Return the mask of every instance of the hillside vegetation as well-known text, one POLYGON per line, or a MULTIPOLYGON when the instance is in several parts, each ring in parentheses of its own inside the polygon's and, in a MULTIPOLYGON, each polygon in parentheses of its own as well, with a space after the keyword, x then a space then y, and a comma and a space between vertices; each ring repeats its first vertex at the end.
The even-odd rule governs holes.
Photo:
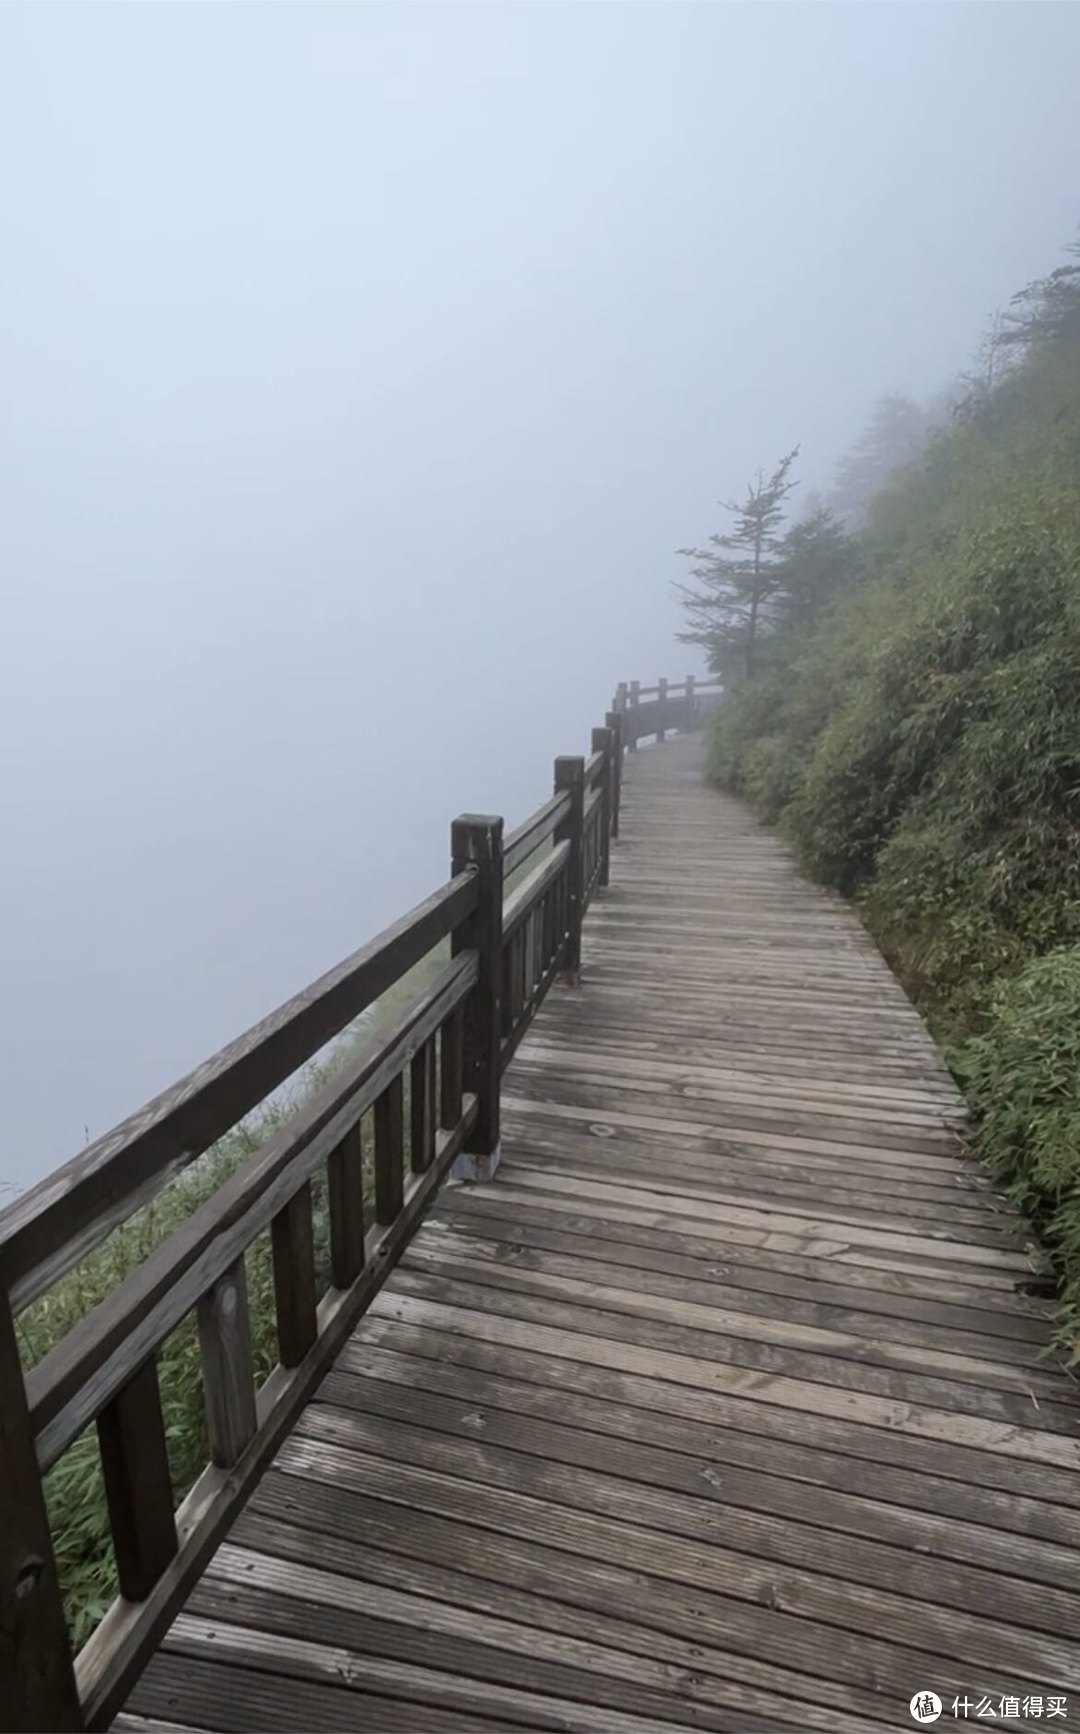
POLYGON ((820 556, 823 534, 833 538, 832 585, 809 585, 790 531, 768 543, 753 678, 746 675, 746 613, 717 563, 710 572, 715 607, 703 633, 700 602, 687 637, 703 644, 731 687, 711 740, 710 774, 783 829, 811 875, 849 896, 941 1042, 968 1095, 980 1148, 1005 1189, 1037 1225, 1062 1287, 1062 1337, 1080 1354, 1080 266, 1071 262, 1017 296, 988 347, 983 374, 968 383, 917 457, 893 472, 851 526, 822 513, 803 521, 803 538, 820 556))

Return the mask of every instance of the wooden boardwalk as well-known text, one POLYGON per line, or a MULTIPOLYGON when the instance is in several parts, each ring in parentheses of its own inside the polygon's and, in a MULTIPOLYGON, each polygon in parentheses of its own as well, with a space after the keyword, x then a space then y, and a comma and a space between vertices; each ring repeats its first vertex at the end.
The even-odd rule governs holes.
POLYGON ((116 1729, 565 1730, 866 1730, 914 1726, 907 1702, 920 1689, 970 1701, 1019 1699, 1011 1726, 1044 1726, 1050 1695, 1071 1693, 1069 1720, 1080 1718, 1080 1414, 1073 1383, 1039 1356, 1048 1332, 1020 1235, 955 1144, 960 1102, 921 1024, 848 910, 798 879, 780 843, 700 782, 698 743, 682 738, 630 759, 611 885, 587 918, 583 987, 551 992, 505 1082, 502 1167, 493 1183, 447 1189, 283 1447, 134 1691, 116 1729))

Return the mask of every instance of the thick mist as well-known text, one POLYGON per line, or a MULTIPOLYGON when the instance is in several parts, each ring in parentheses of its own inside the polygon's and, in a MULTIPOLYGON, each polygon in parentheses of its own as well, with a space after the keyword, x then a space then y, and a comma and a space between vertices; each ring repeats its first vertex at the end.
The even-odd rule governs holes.
POLYGON ((0 12, 0 153, 7 264, 0 282, 3 847, 0 859, 3 1143, 0 1180, 28 1184, 378 929, 446 876, 449 819, 464 807, 519 818, 549 794, 552 755, 583 749, 619 678, 679 677, 700 665, 677 644, 676 549, 717 528, 717 502, 798 441, 803 488, 821 487, 882 390, 931 395, 966 363, 992 310, 1057 260, 1078 219, 1080 11, 1025 5, 9 5, 0 12))

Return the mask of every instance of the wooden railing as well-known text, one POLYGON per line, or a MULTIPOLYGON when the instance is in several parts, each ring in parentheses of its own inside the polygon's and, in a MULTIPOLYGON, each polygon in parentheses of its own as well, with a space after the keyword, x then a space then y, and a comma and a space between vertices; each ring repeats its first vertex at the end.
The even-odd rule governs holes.
POLYGON ((501 1076, 553 982, 580 982, 582 917, 608 880, 611 843, 618 836, 623 757, 643 736, 696 726, 703 704, 692 679, 683 688, 622 686, 587 757, 556 759, 553 796, 505 839, 501 818, 465 815, 451 826, 451 878, 406 916, 0 1213, 0 1727, 27 1730, 91 1728, 109 1721, 262 1471, 412 1235, 445 1177, 488 1178, 499 1161, 501 1076), (449 957, 391 1026, 377 1033, 26 1373, 19 1352, 17 1318, 426 958, 448 943, 449 957), (90 1426, 96 1429, 120 1595, 77 1657, 69 1641, 44 1492, 44 1475, 90 1426), (196 1317, 210 1461, 176 1509, 157 1372, 161 1347, 192 1314, 196 1317), (266 1230, 271 1240, 278 1361, 256 1389, 244 1256, 266 1230), (329 1216, 329 1283, 320 1295, 314 1254, 313 1184, 324 1184, 329 1216))
POLYGON ((622 737, 627 750, 636 752, 639 741, 652 737, 661 743, 669 731, 688 732, 700 727, 721 701, 722 685, 719 679, 709 678, 699 681, 690 675, 684 682, 672 684, 662 678, 656 686, 643 687, 636 681, 620 684, 614 700, 615 711, 622 718, 622 737))

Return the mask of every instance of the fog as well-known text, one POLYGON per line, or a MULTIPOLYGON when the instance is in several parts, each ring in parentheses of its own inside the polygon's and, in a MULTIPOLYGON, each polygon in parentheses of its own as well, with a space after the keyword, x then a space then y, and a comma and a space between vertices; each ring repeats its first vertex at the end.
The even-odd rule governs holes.
POLYGON ((6 248, 1 286, 3 594, 2 1181, 32 1182, 404 910, 446 876, 449 819, 464 807, 521 817, 549 794, 553 754, 583 749, 619 678, 680 677, 698 665, 676 638, 676 548, 717 528, 717 502, 799 440, 804 489, 822 485, 881 390, 933 393, 967 361, 993 308, 1057 260, 1078 218, 1080 10, 1058 5, 319 5, 11 5, 0 10, 0 160, 6 248))

